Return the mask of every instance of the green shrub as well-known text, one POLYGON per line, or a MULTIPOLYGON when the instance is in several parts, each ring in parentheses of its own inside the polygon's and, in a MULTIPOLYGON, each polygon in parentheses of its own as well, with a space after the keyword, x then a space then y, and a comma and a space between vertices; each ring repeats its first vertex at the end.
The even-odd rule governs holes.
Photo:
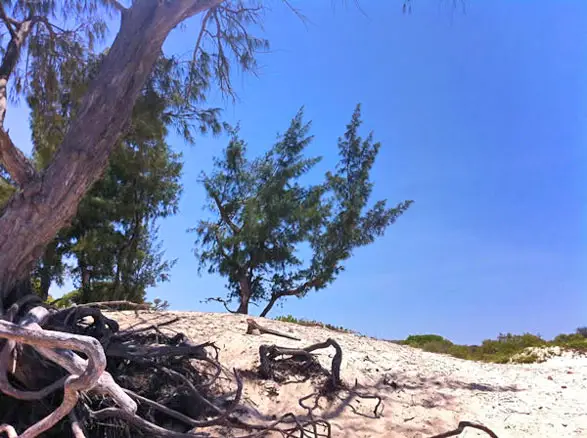
POLYGON ((317 321, 304 319, 299 319, 291 315, 287 315, 285 316, 277 316, 274 320, 283 322, 299 324, 299 325, 320 327, 328 329, 339 332, 348 333, 354 333, 350 330, 340 326, 336 326, 326 323, 322 323, 317 321))
POLYGON ((574 339, 567 342, 559 346, 569 349, 577 350, 578 351, 587 352, 587 338, 584 338, 580 340, 578 339, 574 339))
POLYGON ((283 316, 280 316, 273 318, 277 321, 300 324, 300 320, 295 317, 291 315, 287 315, 283 316))
POLYGON ((415 347, 421 347, 424 345, 432 343, 447 343, 451 345, 453 343, 446 339, 441 336, 432 334, 426 334, 422 335, 411 335, 407 337, 405 341, 403 341, 404 344, 415 347))
MULTIPOLYGON (((559 346, 563 348, 575 350, 587 353, 587 327, 577 329, 575 333, 558 335, 551 341, 547 341, 540 336, 529 333, 518 335, 509 333, 501 334, 495 339, 486 339, 479 345, 458 345, 439 335, 433 334, 410 335, 405 340, 389 341, 397 344, 410 346, 434 353, 447 354, 460 359, 497 363, 512 363, 526 364, 540 362, 540 356, 535 353, 524 353, 528 348, 537 347, 559 346)), ((348 329, 305 319, 299 319, 291 315, 275 317, 275 320, 309 326, 317 326, 340 332, 354 333, 348 329)))
POLYGON ((527 364, 536 363, 540 361, 540 360, 539 356, 535 353, 531 353, 533 354, 522 355, 518 357, 512 359, 513 364, 514 363, 523 364, 527 364))
POLYGON ((453 345, 451 342, 443 340, 445 341, 433 341, 424 343, 420 348, 421 348, 425 351, 434 353, 449 354, 453 345))
POLYGON ((587 352, 587 339, 578 333, 573 334, 563 334, 559 335, 553 340, 552 344, 558 346, 565 348, 570 349, 587 352))
POLYGON ((72 290, 61 297, 48 303, 58 308, 66 308, 70 307, 74 304, 76 304, 79 302, 80 294, 80 290, 72 290))
MULTIPOLYGON (((539 336, 528 333, 517 335, 508 333, 506 334, 501 334, 495 339, 488 339, 483 341, 480 346, 474 345, 457 345, 439 335, 430 334, 422 335, 412 335, 407 337, 401 344, 419 348, 431 352, 447 354, 459 358, 463 359, 497 363, 508 363, 516 355, 522 352, 527 348, 545 346, 549 344, 539 336)), ((524 363, 532 363, 537 361, 538 357, 534 355, 526 355, 519 360, 524 363)))

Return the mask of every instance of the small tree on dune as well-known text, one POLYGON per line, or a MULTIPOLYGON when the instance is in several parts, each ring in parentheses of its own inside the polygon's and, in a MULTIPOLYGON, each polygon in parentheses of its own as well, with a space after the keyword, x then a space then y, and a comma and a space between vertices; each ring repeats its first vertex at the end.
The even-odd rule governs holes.
POLYGON ((302 110, 297 114, 286 131, 269 151, 257 159, 249 160, 246 155, 246 145, 235 130, 222 158, 215 161, 214 171, 209 175, 204 174, 202 180, 214 218, 200 221, 192 231, 197 233, 196 252, 200 266, 228 278, 229 299, 238 299, 238 313, 249 313, 249 304, 263 301, 267 302, 260 316, 265 316, 279 300, 287 296, 304 297, 309 291, 322 289, 334 281, 355 249, 370 244, 403 214, 413 202, 409 200, 388 208, 385 200, 379 200, 368 209, 373 186, 369 175, 381 146, 374 142, 372 133, 365 138, 360 137, 358 131, 361 124, 360 106, 357 106, 342 138, 338 139, 339 161, 334 172, 328 172, 321 184, 303 185, 299 181, 319 162, 321 158, 304 158, 304 151, 313 139, 309 134, 310 124, 304 123, 302 110), (309 246, 311 255, 306 262, 300 254, 300 248, 309 246))

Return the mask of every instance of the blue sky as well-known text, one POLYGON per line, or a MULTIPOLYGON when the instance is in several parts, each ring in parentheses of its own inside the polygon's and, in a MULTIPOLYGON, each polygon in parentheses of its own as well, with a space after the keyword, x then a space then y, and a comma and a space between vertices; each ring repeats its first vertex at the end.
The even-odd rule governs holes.
MULTIPOLYGON (((268 148, 302 104, 316 138, 308 154, 325 156, 317 176, 336 162, 336 138, 342 134, 356 103, 362 102, 365 132, 372 129, 382 147, 372 175, 375 199, 386 198, 392 203, 414 198, 414 206, 373 245, 358 250, 346 266, 346 270, 330 288, 302 299, 290 299, 270 315, 289 314, 345 326, 373 336, 396 339, 417 333, 437 333, 461 343, 475 343, 503 332, 534 332, 549 337, 587 324, 587 230, 585 225, 587 198, 587 27, 587 1, 553 1, 468 0, 466 13, 451 8, 448 1, 415 1, 411 15, 402 15, 400 1, 361 1, 366 17, 350 3, 296 1, 311 21, 306 27, 276 0, 265 21, 273 52, 261 57, 259 77, 239 76, 234 80, 240 100, 234 105, 213 92, 211 104, 223 106, 226 121, 239 122, 252 154, 268 148)), ((221 305, 200 303, 206 297, 225 294, 223 279, 206 274, 196 276, 197 263, 192 253, 194 236, 184 232, 203 216, 204 190, 195 182, 201 170, 209 170, 213 158, 227 142, 225 138, 199 138, 195 146, 186 146, 172 134, 170 143, 185 156, 184 188, 179 215, 161 222, 161 231, 168 257, 179 259, 169 282, 148 293, 169 300, 175 310, 222 311, 221 305)), ((184 53, 193 43, 199 27, 195 19, 186 28, 173 33, 164 48, 169 52, 184 53)), ((7 121, 11 133, 20 144, 30 143, 25 108, 10 110, 7 121)))

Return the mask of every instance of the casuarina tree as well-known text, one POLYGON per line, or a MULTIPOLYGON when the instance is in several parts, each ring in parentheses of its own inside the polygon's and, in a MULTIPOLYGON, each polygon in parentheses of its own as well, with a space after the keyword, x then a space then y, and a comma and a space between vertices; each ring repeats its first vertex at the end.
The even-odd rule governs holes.
POLYGON ((68 74, 67 66, 76 62, 85 62, 97 39, 105 34, 106 26, 105 13, 116 11, 120 17, 120 29, 112 45, 97 68, 97 73, 81 97, 75 116, 47 167, 40 173, 18 149, 3 128, 0 133, 0 158, 8 180, 18 187, 18 193, 7 202, 0 216, 0 297, 4 302, 28 275, 34 263, 59 230, 71 220, 83 195, 103 173, 110 153, 127 126, 134 106, 161 54, 162 43, 173 28, 190 17, 204 13, 202 31, 196 41, 192 59, 170 59, 169 77, 180 82, 169 99, 176 98, 176 110, 170 117, 195 113, 204 89, 214 80, 227 92, 231 92, 229 60, 232 54, 244 69, 254 68, 254 52, 264 45, 264 41, 247 35, 245 26, 258 18, 258 6, 247 7, 244 1, 226 2, 219 0, 135 1, 127 9, 115 0, 67 1, 42 0, 22 1, 3 2, 0 17, 10 37, 5 45, 0 71, 0 123, 6 114, 9 80, 13 81, 13 92, 26 91, 29 77, 42 78, 48 85, 55 76, 68 74), (70 28, 63 28, 63 23, 74 23, 70 28))
MULTIPOLYGON (((109 165, 103 176, 84 196, 70 225, 60 231, 58 235, 46 248, 33 273, 33 281, 38 278, 39 294, 46 300, 51 282, 62 283, 66 276, 73 278, 78 285, 77 302, 116 300, 144 301, 145 289, 167 279, 173 261, 164 260, 155 238, 156 220, 177 212, 181 188, 180 177, 182 165, 179 154, 173 152, 165 139, 168 132, 169 112, 174 110, 170 100, 170 90, 154 85, 171 81, 166 66, 170 62, 162 57, 151 74, 135 105, 128 128, 111 154, 109 165)), ((35 166, 41 170, 48 166, 69 125, 74 119, 80 96, 96 72, 101 56, 84 63, 69 66, 67 74, 60 75, 50 84, 43 84, 42 80, 34 81, 27 99, 31 110, 31 124, 33 136, 35 166)), ((199 113, 202 129, 218 130, 220 125, 215 110, 203 110, 199 113)))
POLYGON ((301 110, 293 120, 289 128, 269 151, 259 158, 251 159, 247 157, 246 144, 235 130, 222 158, 216 160, 214 172, 201 178, 214 214, 212 219, 202 221, 192 230, 198 234, 196 252, 200 266, 228 278, 229 298, 238 300, 237 313, 248 313, 250 303, 267 302, 260 316, 265 316, 280 299, 290 296, 303 297, 310 291, 322 289, 334 281, 355 249, 370 244, 403 214, 411 204, 409 199, 389 208, 385 200, 371 201, 373 184, 370 180, 370 173, 380 148, 371 134, 363 139, 358 132, 361 124, 360 106, 357 106, 343 136, 338 140, 339 162, 334 171, 328 172, 321 184, 305 185, 300 182, 321 158, 306 158, 303 154, 313 138, 309 135, 310 123, 304 123, 301 110))
MULTIPOLYGON (((120 332, 117 323, 89 305, 59 311, 42 304, 32 291, 30 277, 42 256, 59 257, 59 248, 47 247, 64 227, 73 226, 82 199, 106 171, 110 157, 128 131, 139 97, 150 97, 153 89, 166 100, 166 125, 175 127, 189 140, 207 126, 214 128, 214 114, 201 109, 207 91, 213 86, 232 96, 231 74, 235 66, 254 71, 256 54, 267 47, 267 41, 249 34, 250 29, 260 29, 264 1, 247 0, 1 0, 0 5, 0 183, 0 337, 4 340, 0 348, 0 433, 28 438, 39 436, 141 436, 184 437, 201 435, 198 430, 212 426, 246 429, 257 436, 270 429, 285 436, 304 435, 322 420, 299 420, 292 413, 269 424, 251 424, 235 417, 244 384, 235 371, 236 389, 233 397, 217 394, 213 384, 224 369, 206 349, 212 344, 194 345, 182 336, 166 336, 160 331, 151 335, 140 329, 120 332), (41 95, 38 108, 51 114, 45 126, 38 119, 35 125, 51 138, 49 149, 41 151, 47 160, 39 167, 15 145, 4 124, 9 101, 35 94, 35 85, 41 85, 47 95, 41 95), (190 56, 164 56, 162 46, 170 32, 194 16, 201 19, 190 56), (77 66, 88 64, 95 68, 90 80, 64 93, 61 85, 76 82, 77 66), (55 98, 72 101, 74 111, 58 114, 42 104, 55 104, 55 98), (101 57, 109 27, 118 26, 114 40, 101 57), (212 373, 203 372, 192 363, 197 360, 213 367, 212 373), (57 115, 67 120, 57 124, 57 115)), ((375 236, 391 219, 399 214, 378 203, 366 216, 342 209, 358 205, 364 193, 343 193, 345 176, 358 175, 355 171, 339 169, 327 178, 326 185, 290 192, 283 190, 285 196, 299 196, 302 204, 332 193, 324 208, 332 213, 333 222, 324 224, 322 210, 299 222, 304 229, 321 229, 314 246, 312 284, 297 283, 303 276, 278 269, 269 298, 293 293, 297 287, 323 287, 341 267, 332 260, 343 260, 355 247, 373 238, 358 231, 373 227, 375 236)), ((277 251, 296 255, 269 235, 268 244, 277 251)), ((277 219, 288 215, 272 205, 277 219)), ((271 169, 264 169, 264 178, 271 179, 271 169)), ((302 351, 307 356, 320 345, 302 351)), ((305 214, 310 205, 303 205, 299 214, 305 214)), ((263 287, 250 283, 251 291, 263 287)), ((301 164, 298 173, 311 163, 301 164)), ((371 147, 364 151, 375 156, 371 147)), ((287 157, 290 152, 275 152, 287 157)), ((353 158, 346 165, 353 168, 353 158)))

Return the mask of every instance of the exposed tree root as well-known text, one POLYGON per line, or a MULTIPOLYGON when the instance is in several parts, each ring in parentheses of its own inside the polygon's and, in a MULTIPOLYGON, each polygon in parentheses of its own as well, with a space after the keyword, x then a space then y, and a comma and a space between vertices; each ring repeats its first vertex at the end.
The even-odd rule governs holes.
POLYGON ((38 301, 30 296, 11 307, 0 323, 0 338, 6 339, 0 351, 0 389, 4 395, 0 399, 0 409, 6 422, 0 430, 6 436, 33 437, 46 431, 46 436, 72 436, 76 438, 96 436, 135 436, 184 437, 211 436, 205 428, 220 426, 241 430, 253 437, 272 431, 288 436, 309 427, 308 422, 300 422, 292 413, 268 424, 249 424, 237 418, 234 413, 242 397, 243 383, 238 373, 233 372, 236 389, 232 397, 216 394, 215 384, 223 370, 218 360, 218 352, 213 343, 193 344, 184 335, 166 336, 157 326, 121 331, 115 321, 104 316, 96 306, 80 306, 59 311, 38 307, 38 301), (31 368, 34 361, 46 378, 38 379, 15 371, 31 368), (32 414, 25 414, 24 405, 37 401, 32 414), (48 377, 54 380, 38 387, 48 377), (10 405, 15 409, 3 409, 10 405))
MULTIPOLYGON (((97 437, 129 437, 142 436, 171 438, 225 436, 216 429, 240 431, 240 438, 262 437, 270 433, 284 437, 316 438, 332 436, 330 424, 316 414, 321 399, 345 390, 353 397, 377 400, 372 415, 377 418, 382 413, 382 399, 377 395, 359 392, 357 383, 349 388, 341 379, 342 348, 334 339, 299 349, 295 349, 266 345, 261 346, 259 374, 264 379, 282 380, 293 373, 321 379, 323 383, 317 392, 301 398, 298 404, 307 412, 303 419, 290 412, 272 421, 259 424, 245 421, 237 413, 243 393, 243 381, 239 371, 227 377, 235 388, 231 395, 220 389, 218 381, 225 372, 218 360, 218 348, 211 342, 195 345, 183 335, 168 336, 159 329, 170 322, 143 328, 132 327, 121 332, 116 321, 105 317, 97 306, 80 306, 59 311, 42 307, 36 298, 28 296, 13 304, 0 321, 0 374, 0 410, 4 424, 0 425, 0 436, 27 438, 39 436, 84 438, 97 437), (332 347, 335 351, 330 370, 323 369, 311 353, 332 347)), ((483 426, 462 421, 458 429, 433 437, 438 438, 458 435, 466 427, 473 427, 487 432, 493 438, 497 436, 483 426)))
POLYGON ((464 429, 468 427, 484 431, 486 433, 492 438, 499 438, 492 430, 485 426, 478 424, 466 421, 461 421, 456 429, 443 433, 436 435, 430 438, 445 438, 460 435, 464 430, 464 429))
MULTIPOLYGON (((275 379, 279 381, 284 381, 284 369, 292 371, 297 374, 304 374, 308 377, 321 373, 327 377, 320 390, 299 399, 299 405, 307 411, 308 417, 314 421, 315 412, 322 397, 330 397, 340 391, 345 391, 354 397, 364 399, 373 399, 377 400, 373 413, 374 418, 381 416, 383 403, 380 396, 361 392, 357 390, 358 385, 357 381, 352 389, 341 380, 342 348, 334 339, 330 338, 324 342, 311 345, 307 347, 298 349, 268 345, 263 345, 259 347, 260 361, 259 373, 265 378, 275 379), (332 360, 330 371, 324 370, 317 362, 315 358, 311 353, 316 350, 328 348, 332 347, 336 350, 332 360), (312 406, 306 403, 313 398, 312 406)), ((315 429, 311 436, 319 436, 315 429)))

